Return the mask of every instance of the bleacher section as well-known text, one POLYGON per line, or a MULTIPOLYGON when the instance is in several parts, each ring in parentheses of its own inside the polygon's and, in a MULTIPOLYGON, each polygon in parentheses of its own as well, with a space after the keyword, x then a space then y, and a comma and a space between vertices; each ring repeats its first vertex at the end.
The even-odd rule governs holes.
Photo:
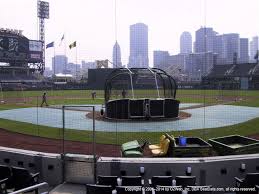
MULTIPOLYGON (((216 193, 220 192, 220 187, 217 188, 212 185, 201 185, 197 184, 196 180, 196 176, 174 176, 176 177, 168 176, 153 176, 148 179, 147 180, 140 176, 103 176, 99 175, 96 184, 87 184, 86 186, 87 194, 125 194, 129 193, 144 194, 154 194, 175 193, 184 194, 182 193, 209 194, 216 193)), ((250 191, 244 193, 258 194, 259 173, 247 173, 244 178, 233 177, 232 179, 235 180, 236 186, 237 191, 241 191, 243 189, 250 189, 250 191)), ((221 193, 227 193, 229 192, 221 190, 221 193)), ((235 192, 238 193, 243 193, 245 192, 235 192)))
POLYGON ((37 193, 39 193, 39 187, 48 184, 43 184, 39 185, 39 177, 40 173, 30 173, 28 169, 19 167, 3 165, 0 165, 0 194, 15 193, 23 193, 22 190, 37 193))
POLYGON ((253 70, 255 66, 255 64, 249 63, 247 64, 240 64, 236 65, 236 67, 232 74, 230 75, 240 77, 250 76, 250 72, 252 68, 253 70))
POLYGON ((244 63, 246 64, 242 64, 224 65, 215 65, 211 71, 211 73, 206 77, 211 77, 215 78, 218 77, 220 78, 226 76, 233 76, 244 77, 249 75, 250 70, 251 70, 258 64, 254 63, 244 63))
POLYGON ((202 79, 202 85, 203 85, 208 88, 215 89, 258 89, 259 87, 259 65, 256 63, 245 63, 243 64, 221 65, 215 65, 209 74, 202 79))
POLYGON ((37 78, 31 74, 30 75, 22 74, 17 74, 13 75, 9 73, 1 73, 0 71, 0 82, 16 82, 18 81, 23 82, 21 81, 28 82, 38 82, 37 78))
POLYGON ((211 72, 208 76, 213 77, 220 77, 224 75, 225 75, 225 74, 231 67, 231 65, 217 65, 215 66, 214 66, 211 72))

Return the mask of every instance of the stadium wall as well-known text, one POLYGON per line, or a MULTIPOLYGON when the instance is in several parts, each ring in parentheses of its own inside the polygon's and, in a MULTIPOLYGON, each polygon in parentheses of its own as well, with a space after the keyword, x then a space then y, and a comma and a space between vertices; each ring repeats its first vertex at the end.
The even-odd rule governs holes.
POLYGON ((99 90, 103 90, 106 79, 111 72, 115 70, 114 68, 102 68, 98 69, 89 69, 88 72, 88 82, 87 87, 88 89, 99 90))
POLYGON ((247 172, 259 172, 259 154, 222 156, 198 158, 122 158, 100 157, 95 167, 93 156, 86 155, 68 154, 63 158, 63 154, 52 154, 25 150, 2 147, 0 147, 0 164, 4 165, 24 167, 28 169, 32 172, 40 172, 41 180, 48 182, 50 186, 54 186, 60 184, 64 181, 74 183, 94 183, 94 172, 98 175, 115 175, 119 176, 124 175, 140 175, 140 167, 144 167, 145 171, 143 177, 146 181, 153 176, 160 175, 170 175, 174 177, 180 175, 186 175, 187 168, 191 168, 191 175, 196 176, 198 185, 211 185, 214 187, 235 187, 235 182, 234 177, 244 177, 247 172), (241 170, 241 165, 245 163, 245 170, 241 170))

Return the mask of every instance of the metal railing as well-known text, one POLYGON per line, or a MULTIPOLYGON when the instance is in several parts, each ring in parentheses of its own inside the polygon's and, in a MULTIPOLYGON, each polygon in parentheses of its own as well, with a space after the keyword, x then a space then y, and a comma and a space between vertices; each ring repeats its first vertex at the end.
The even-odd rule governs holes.
MULTIPOLYGON (((49 186, 47 182, 42 182, 44 183, 40 183, 36 185, 35 185, 19 190, 13 192, 10 194, 21 194, 25 192, 34 191, 38 189, 43 187, 47 187, 49 186)), ((46 191, 44 192, 40 193, 42 194, 47 194, 50 192, 46 191)), ((35 192, 38 193, 40 192, 35 192)))

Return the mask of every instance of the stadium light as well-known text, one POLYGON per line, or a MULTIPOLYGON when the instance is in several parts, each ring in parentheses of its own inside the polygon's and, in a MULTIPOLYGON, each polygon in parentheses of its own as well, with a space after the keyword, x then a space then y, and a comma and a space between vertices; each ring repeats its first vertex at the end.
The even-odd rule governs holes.
POLYGON ((39 39, 42 43, 42 61, 40 71, 42 75, 45 69, 45 21, 43 20, 48 19, 49 19, 49 2, 42 1, 38 0, 37 2, 37 6, 38 12, 37 10, 37 15, 39 19, 39 35, 39 39))
POLYGON ((49 2, 39 1, 38 2, 38 17, 42 19, 49 19, 49 2))

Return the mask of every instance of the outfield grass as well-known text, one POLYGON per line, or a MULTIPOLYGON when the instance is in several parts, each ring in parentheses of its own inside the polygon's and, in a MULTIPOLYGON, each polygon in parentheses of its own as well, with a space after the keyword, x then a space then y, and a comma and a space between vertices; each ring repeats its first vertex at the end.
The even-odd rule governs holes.
MULTIPOLYGON (((248 106, 259 107, 259 91, 229 90, 188 90, 178 89, 176 98, 178 99, 183 103, 203 103, 207 104, 222 103, 222 98, 224 98, 225 102, 232 101, 236 98, 239 100, 236 102, 231 102, 231 104, 243 106, 248 106)), ((93 100, 91 98, 91 90, 49 90, 47 92, 48 102, 50 105, 59 104, 65 104, 63 105, 72 104, 78 104, 76 105, 85 104, 104 104, 104 95, 103 90, 96 90, 97 99, 93 100)), ((26 104, 21 106, 39 106, 41 102, 41 97, 44 91, 26 91, 22 92, 12 91, 3 92, 4 99, 10 99, 21 98, 25 100, 26 104)), ((135 90, 135 97, 143 97, 146 93, 151 97, 156 97, 156 90, 135 90)), ((0 104, 0 109, 8 109, 8 106, 0 104)), ((20 105, 10 105, 10 108, 19 108, 20 105)))
MULTIPOLYGON (((43 93, 43 92, 47 92, 48 97, 49 96, 76 96, 80 97, 91 98, 91 94, 92 90, 48 90, 44 91, 5 91, 3 92, 4 98, 13 97, 18 97, 16 96, 23 97, 37 97, 37 96, 41 97, 43 93)), ((220 95, 233 96, 243 96, 243 97, 247 96, 251 96, 258 97, 259 93, 259 91, 253 90, 203 90, 183 89, 178 89, 177 91, 177 95, 201 95, 216 96, 220 95)), ((152 94, 156 94, 156 90, 135 90, 135 94, 138 95, 152 94)), ((97 97, 102 98, 104 97, 104 91, 102 90, 95 90, 97 97)))

